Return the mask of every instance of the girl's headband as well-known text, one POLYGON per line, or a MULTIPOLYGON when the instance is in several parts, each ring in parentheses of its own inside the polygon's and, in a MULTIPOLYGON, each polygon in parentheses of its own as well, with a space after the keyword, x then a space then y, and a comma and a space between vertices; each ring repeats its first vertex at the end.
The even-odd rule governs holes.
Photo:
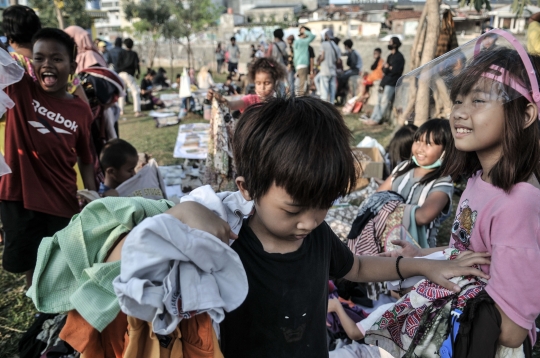
MULTIPOLYGON (((521 94, 532 103, 536 104, 539 112, 538 116, 540 120, 540 92, 535 70, 526 51, 518 40, 509 33, 499 29, 493 29, 487 32, 489 34, 496 34, 505 38, 515 49, 521 58, 526 70, 531 85, 532 91, 528 90, 515 79, 510 76, 505 76, 506 70, 497 66, 492 65, 490 68, 501 73, 500 76, 492 73, 483 73, 482 76, 507 85, 514 89, 521 94)), ((474 51, 475 56, 479 54, 481 50, 481 43, 485 36, 481 36, 477 40, 474 51)))

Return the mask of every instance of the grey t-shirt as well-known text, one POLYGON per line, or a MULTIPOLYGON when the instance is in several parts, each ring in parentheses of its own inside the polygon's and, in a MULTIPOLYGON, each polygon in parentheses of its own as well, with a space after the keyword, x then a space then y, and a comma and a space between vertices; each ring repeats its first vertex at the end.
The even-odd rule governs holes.
POLYGON ((240 52, 239 49, 238 45, 234 45, 229 44, 227 47, 227 51, 229 52, 229 62, 234 63, 238 63, 239 61, 240 52))
POLYGON ((324 59, 320 65, 320 72, 319 72, 321 76, 336 76, 336 61, 338 57, 341 57, 341 52, 338 46, 332 41, 324 41, 321 46, 324 53, 324 59))
MULTIPOLYGON (((413 168, 405 174, 393 179, 392 184, 392 190, 400 194, 405 199, 405 203, 421 206, 429 194, 439 191, 448 194, 449 202, 440 215, 427 226, 427 231, 426 236, 430 247, 435 247, 437 235, 441 224, 450 214, 452 210, 452 197, 454 188, 452 180, 450 176, 442 177, 425 184, 420 184, 421 177, 415 178, 413 168)), ((394 173, 405 167, 408 163, 407 161, 396 166, 394 173)))
POLYGON ((283 41, 278 41, 280 42, 276 42, 272 43, 272 50, 271 57, 281 64, 286 65, 286 60, 288 57, 287 48, 287 44, 283 41))

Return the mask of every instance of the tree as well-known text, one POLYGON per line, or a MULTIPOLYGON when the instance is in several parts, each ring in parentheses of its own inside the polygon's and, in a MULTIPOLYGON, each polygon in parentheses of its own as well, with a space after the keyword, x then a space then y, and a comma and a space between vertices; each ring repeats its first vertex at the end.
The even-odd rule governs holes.
POLYGON ((137 20, 133 24, 135 35, 141 39, 147 45, 149 45, 148 53, 149 59, 149 66, 152 68, 157 51, 160 37, 163 36, 165 24, 170 20, 171 16, 168 6, 157 0, 142 0, 139 2, 135 2, 131 0, 125 5, 124 9, 127 20, 137 20))
POLYGON ((92 20, 86 11, 86 7, 85 0, 53 0, 53 6, 51 6, 51 0, 32 0, 32 7, 36 9, 42 24, 45 27, 55 27, 63 29, 68 26, 76 25, 86 29, 90 28, 92 24, 92 20))
POLYGON ((171 18, 164 24, 163 31, 163 36, 168 42, 170 55, 169 59, 170 75, 171 80, 173 80, 173 75, 174 49, 174 45, 182 35, 180 30, 180 26, 177 19, 171 18))
POLYGON ((191 36, 204 30, 216 23, 222 11, 222 9, 213 3, 212 0, 167 0, 170 10, 170 12, 177 21, 180 37, 186 38, 187 43, 188 61, 189 67, 192 67, 193 61, 193 55, 191 47, 191 36))

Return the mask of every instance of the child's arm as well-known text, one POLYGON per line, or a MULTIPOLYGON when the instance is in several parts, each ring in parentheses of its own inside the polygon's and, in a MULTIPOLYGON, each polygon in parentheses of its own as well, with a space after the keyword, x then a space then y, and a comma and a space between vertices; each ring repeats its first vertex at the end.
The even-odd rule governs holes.
POLYGON ((194 229, 198 229, 209 233, 218 238, 229 246, 229 239, 236 239, 237 235, 233 233, 228 223, 219 217, 203 205, 193 201, 187 201, 179 204, 166 211, 166 213, 172 215, 185 224, 194 229))
POLYGON ((377 192, 384 191, 388 191, 392 189, 392 176, 390 175, 379 187, 377 190, 377 192))
POLYGON ((222 96, 217 92, 216 92, 211 89, 209 89, 207 93, 207 98, 210 102, 214 98, 220 103, 222 103, 226 105, 231 111, 240 110, 244 109, 246 106, 244 100, 229 101, 222 96))
POLYGON ((449 198, 447 194, 441 191, 436 191, 428 195, 423 205, 416 210, 415 214, 416 224, 419 225, 426 225, 430 223, 441 214, 449 202, 449 198))
POLYGON ((466 276, 471 275, 489 279, 489 276, 480 270, 470 266, 475 264, 480 265, 485 265, 490 264, 489 253, 463 253, 459 258, 452 260, 432 260, 424 259, 402 258, 397 265, 397 259, 392 258, 365 256, 355 256, 353 266, 345 278, 350 281, 359 282, 378 282, 396 280, 400 279, 398 270, 404 278, 416 276, 424 276, 429 280, 450 290, 456 292, 460 292, 462 288, 448 280, 457 276, 466 276))
POLYGON ((92 163, 88 164, 84 164, 80 159, 78 161, 79 169, 83 183, 86 189, 89 190, 97 191, 95 181, 95 177, 94 168, 92 163))
POLYGON ((339 300, 334 298, 335 299, 329 299, 328 306, 328 313, 334 312, 338 315, 340 322, 348 337, 352 340, 360 340, 364 338, 364 335, 353 320, 348 316, 339 300))

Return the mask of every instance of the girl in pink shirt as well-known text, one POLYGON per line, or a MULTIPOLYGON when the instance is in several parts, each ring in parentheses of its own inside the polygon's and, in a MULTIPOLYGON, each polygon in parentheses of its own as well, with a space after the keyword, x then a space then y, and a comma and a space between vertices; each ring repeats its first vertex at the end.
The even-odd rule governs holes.
POLYGON ((210 101, 215 97, 218 102, 226 104, 231 111, 238 110, 242 112, 248 107, 252 105, 260 102, 275 95, 278 85, 286 77, 286 68, 272 58, 260 58, 252 65, 249 71, 249 79, 254 82, 256 94, 251 94, 243 96, 242 99, 234 101, 230 101, 226 99, 218 93, 211 90, 208 91, 207 97, 210 101))
MULTIPOLYGON (((489 51, 476 51, 462 72, 452 79, 450 95, 453 104, 450 116, 453 144, 447 154, 449 159, 443 165, 444 175, 450 175, 454 180, 462 175, 469 178, 466 190, 462 195, 452 229, 450 248, 465 252, 490 252, 491 264, 480 268, 491 277, 486 283, 478 285, 479 289, 468 297, 460 296, 466 309, 469 300, 481 292, 494 302, 494 315, 499 323, 500 333, 496 345, 511 348, 528 358, 536 341, 535 320, 540 313, 540 159, 540 131, 539 118, 540 96, 538 70, 540 66, 540 56, 528 55, 518 42, 502 30, 493 30, 503 42, 506 38, 513 46, 501 46, 489 51)), ((403 248, 386 256, 423 256, 445 248, 420 250, 403 241, 394 241, 403 248)), ((408 297, 418 296, 419 288, 418 283, 408 297)), ((401 345, 403 334, 399 339, 393 338, 395 345, 401 345)), ((405 330, 408 322, 398 328, 405 330)))

